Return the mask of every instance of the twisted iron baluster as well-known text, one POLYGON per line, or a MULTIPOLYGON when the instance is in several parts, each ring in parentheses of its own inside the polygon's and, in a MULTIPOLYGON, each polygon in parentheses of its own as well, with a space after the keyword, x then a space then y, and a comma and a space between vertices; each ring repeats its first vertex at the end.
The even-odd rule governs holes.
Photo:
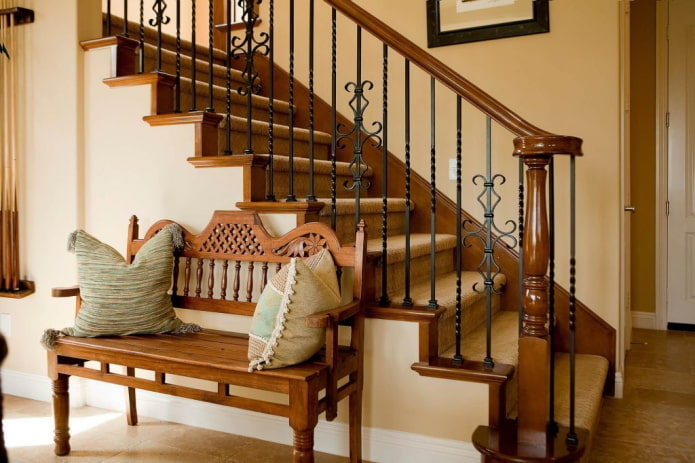
POLYGON ((176 88, 175 95, 175 104, 174 113, 181 113, 181 87, 180 83, 181 79, 181 38, 180 27, 181 9, 180 0, 176 0, 176 55, 175 88, 176 88))
POLYGON ((191 53, 192 64, 191 77, 191 105, 190 112, 197 111, 197 94, 196 90, 197 72, 197 57, 196 34, 196 1, 191 1, 191 40, 192 44, 191 53))
POLYGON ((155 0, 152 9, 155 15, 155 18, 148 21, 149 25, 153 27, 157 26, 157 46, 156 71, 160 73, 161 69, 162 43, 162 33, 161 26, 170 23, 170 17, 164 14, 167 8, 167 4, 165 0, 155 0))
POLYGON ((364 95, 364 91, 373 89, 373 83, 368 80, 362 80, 362 28, 357 25, 357 36, 356 45, 357 53, 356 82, 348 82, 344 87, 347 92, 352 91, 353 95, 349 103, 353 113, 353 127, 347 132, 342 131, 343 124, 338 124, 337 131, 338 135, 338 148, 345 149, 344 140, 350 140, 353 148, 353 157, 349 166, 352 176, 352 185, 349 180, 344 182, 344 187, 348 190, 355 192, 355 230, 360 220, 361 190, 367 190, 372 186, 370 181, 362 179, 369 168, 362 155, 364 144, 371 139, 374 147, 379 148, 383 144, 379 134, 383 128, 382 123, 377 121, 372 123, 374 130, 369 132, 364 125, 364 115, 369 105, 369 101, 364 95))
POLYGON ((570 345, 570 381, 569 414, 569 429, 566 440, 567 444, 575 446, 578 445, 578 438, 575 427, 575 384, 576 380, 575 373, 575 355, 576 309, 576 245, 576 197, 575 168, 575 156, 571 156, 570 161, 570 272, 569 323, 570 345))
POLYGON ((112 29, 112 25, 111 4, 111 0, 107 0, 107 8, 106 29, 106 36, 109 37, 111 36, 112 29))
POLYGON ((246 143, 245 154, 254 154, 252 140, 252 125, 253 95, 259 93, 261 89, 259 82, 259 75, 254 64, 254 55, 257 53, 267 57, 270 48, 268 44, 269 38, 269 34, 265 32, 261 32, 257 38, 254 36, 255 26, 258 21, 258 14, 254 6, 254 0, 238 0, 238 6, 245 9, 242 18, 245 25, 245 34, 243 39, 235 36, 232 40, 232 57, 237 60, 243 57, 245 61, 244 70, 242 74, 244 81, 244 86, 238 88, 238 94, 242 96, 246 96, 246 132, 247 138, 246 143))
POLYGON ((385 43, 383 46, 383 82, 382 86, 383 94, 383 129, 382 162, 383 173, 382 182, 382 255, 381 270, 382 292, 379 302, 381 306, 386 306, 390 302, 387 291, 387 271, 388 219, 388 203, 387 199, 388 195, 388 47, 385 43))
POLYGON ((461 278, 462 269, 461 265, 462 251, 462 219, 461 215, 462 203, 462 179, 461 175, 462 161, 462 100, 460 96, 457 96, 457 114, 456 125, 457 129, 456 138, 456 199, 457 203, 456 216, 456 277, 455 336, 455 354, 453 358, 454 364, 459 365, 463 364, 463 358, 461 352, 461 330, 462 316, 461 297, 462 293, 461 289, 462 285, 461 278))
POLYGON ((226 110, 225 117, 225 144, 224 155, 232 155, 231 138, 231 56, 231 22, 233 5, 232 0, 226 0, 226 22, 225 45, 225 64, 226 68, 225 97, 226 110))
MULTIPOLYGON (((483 181, 483 190, 477 198, 478 202, 483 208, 485 220, 479 226, 465 234, 463 244, 470 247, 466 242, 468 238, 474 237, 480 241, 484 249, 484 255, 477 268, 484 281, 484 288, 480 289, 477 282, 473 287, 474 291, 481 293, 485 292, 486 298, 486 356, 483 363, 486 368, 493 368, 494 364, 491 353, 492 296, 501 292, 494 289, 494 281, 501 270, 494 257, 494 247, 500 243, 510 247, 516 247, 518 240, 513 235, 516 231, 516 224, 510 219, 505 224, 511 226, 511 230, 503 231, 497 227, 494 220, 496 207, 502 199, 495 190, 495 181, 504 184, 506 180, 504 176, 500 174, 492 175, 491 122, 489 115, 486 119, 486 175, 479 174, 473 177, 473 183, 478 186, 478 181, 483 181), (506 244, 502 239, 508 239, 513 244, 506 244), (493 231, 498 235, 493 238, 493 231)), ((475 226, 471 220, 464 220, 463 226, 475 226)))
POLYGON ((332 132, 331 139, 331 228, 336 230, 336 217, 337 209, 336 205, 337 187, 336 189, 337 179, 336 165, 337 159, 337 117, 336 113, 337 99, 337 13, 334 7, 332 9, 331 42, 331 128, 332 132))
POLYGON ((124 1, 124 10, 123 23, 123 27, 122 36, 125 37, 129 37, 128 28, 128 0, 124 1))
POLYGON ((213 83, 214 69, 213 54, 214 42, 214 0, 209 0, 208 15, 208 89, 208 107, 206 108, 206 112, 215 112, 214 105, 213 83))
POLYGON ((431 239, 430 262, 430 273, 431 295, 428 305, 429 309, 435 309, 439 306, 436 297, 436 196, 436 107, 435 78, 430 77, 430 110, 431 114, 430 121, 431 140, 430 157, 430 201, 430 227, 431 239))
POLYGON ((405 130, 405 212, 404 220, 405 236, 405 270, 404 274, 405 282, 405 291, 402 305, 408 307, 413 307, 413 301, 410 295, 410 282, 411 278, 410 257, 410 243, 411 239, 410 230, 411 188, 411 154, 410 135, 411 131, 410 72, 410 61, 406 59, 405 64, 405 130))
POLYGON ((314 23, 315 9, 315 4, 314 0, 310 0, 309 23, 309 180, 307 201, 310 202, 316 201, 316 197, 314 193, 314 33, 315 27, 314 23))
POLYGON ((144 26, 144 0, 140 0, 139 7, 139 39, 138 62, 138 72, 143 74, 144 70, 144 37, 145 33, 144 26))
POLYGON ((270 0, 269 5, 269 78, 270 82, 269 89, 269 136, 268 141, 269 159, 268 192, 266 198, 267 201, 276 201, 276 197, 274 194, 274 82, 275 84, 274 75, 274 0, 270 0))

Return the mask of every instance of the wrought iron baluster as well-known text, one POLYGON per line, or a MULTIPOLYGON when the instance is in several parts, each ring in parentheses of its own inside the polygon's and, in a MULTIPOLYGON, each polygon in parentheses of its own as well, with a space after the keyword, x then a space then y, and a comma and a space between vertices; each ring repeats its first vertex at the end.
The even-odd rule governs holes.
POLYGON ((431 239, 430 262, 430 279, 431 293, 428 308, 435 309, 439 306, 436 297, 436 102, 435 79, 431 76, 430 81, 430 127, 431 135, 430 158, 430 227, 431 239))
POLYGON ((156 67, 155 71, 160 72, 161 70, 162 44, 162 25, 167 25, 170 21, 170 17, 165 15, 167 5, 165 0, 155 0, 152 9, 155 15, 155 18, 149 20, 149 25, 153 27, 157 26, 157 48, 156 67))
POLYGON ((347 132, 342 132, 343 124, 338 124, 337 131, 338 135, 337 144, 339 149, 345 149, 344 140, 350 140, 353 151, 353 156, 349 167, 352 174, 352 185, 349 180, 344 182, 344 187, 348 190, 355 192, 355 230, 360 220, 361 190, 368 190, 371 186, 371 182, 363 178, 369 168, 363 157, 363 148, 365 143, 371 140, 374 148, 381 148, 382 140, 379 134, 382 130, 382 123, 377 121, 372 123, 374 130, 369 132, 364 125, 364 115, 369 105, 369 101, 364 94, 365 90, 373 89, 373 83, 368 80, 362 80, 362 28, 357 25, 356 53, 357 57, 356 66, 356 82, 348 82, 344 87, 347 92, 352 91, 353 95, 349 104, 353 112, 353 127, 347 132))
POLYGON ((337 136, 337 95, 337 13, 334 7, 332 9, 331 40, 331 122, 331 129, 332 133, 331 138, 331 228, 336 230, 336 222, 337 206, 336 202, 337 190, 337 136))
MULTIPOLYGON (((510 227, 510 231, 502 231, 495 223, 495 210, 501 199, 495 188, 496 181, 503 185, 506 181, 504 176, 500 174, 492 174, 492 128, 491 119, 488 115, 486 119, 486 171, 485 175, 478 174, 473 177, 473 183, 477 186, 479 181, 483 183, 483 191, 478 195, 477 200, 484 212, 484 221, 478 226, 466 233, 463 240, 463 245, 470 246, 466 242, 468 238, 475 238, 480 241, 484 250, 484 255, 477 268, 479 273, 483 279, 484 285, 482 290, 477 283, 472 287, 477 293, 485 293, 486 311, 486 356, 483 363, 486 368, 494 368, 494 363, 491 350, 492 340, 492 296, 501 293, 493 287, 495 280, 501 270, 494 257, 494 249, 496 245, 501 244, 510 247, 515 247, 519 241, 513 234, 517 231, 515 222, 509 219, 505 224, 510 227), (510 240, 511 244, 505 244, 504 239, 510 240), (493 232, 497 235, 493 237, 493 232)), ((474 226, 472 220, 464 220, 463 226, 474 226)))
POLYGON ((197 2, 193 1, 191 4, 191 54, 192 63, 191 76, 191 105, 190 112, 197 111, 197 94, 196 90, 197 74, 197 56, 196 33, 196 6, 197 2))
POLYGON ((231 0, 227 0, 226 5, 226 22, 225 45, 225 76, 226 80, 225 85, 225 102, 226 106, 225 117, 225 147, 224 151, 225 155, 232 155, 231 138, 231 61, 231 20, 233 4, 231 0))
POLYGON ((456 202, 457 206, 456 211, 456 272, 455 339, 455 354, 453 360, 455 364, 460 365, 464 362, 461 352, 461 334, 462 312, 461 302, 462 288, 461 276, 462 272, 461 260, 462 256, 462 218, 461 214, 462 204, 462 179, 461 175, 462 163, 462 100, 460 96, 457 96, 457 110, 456 125, 457 129, 456 138, 456 202))
POLYGON ((274 193, 274 86, 275 82, 274 77, 274 0, 270 0, 269 3, 269 88, 269 126, 268 149, 269 154, 268 177, 268 191, 266 197, 267 201, 276 201, 276 197, 274 193))
POLYGON ((405 131, 404 135, 405 139, 405 214, 404 218, 405 238, 405 270, 404 274, 405 282, 405 289, 404 298, 402 304, 409 307, 413 306, 413 301, 410 294, 411 271, 410 262, 410 246, 411 236, 410 232, 411 184, 411 105, 410 94, 411 90, 410 71, 410 61, 406 59, 404 76, 405 82, 405 131))
POLYGON ((294 193, 294 123, 293 118, 294 96, 295 48, 295 4, 294 0, 290 0, 289 7, 290 33, 289 40, 289 99, 290 115, 288 123, 289 129, 289 146, 288 150, 289 158, 289 190, 285 200, 288 202, 296 202, 296 197, 294 193))
POLYGON ((128 28, 128 0, 124 0, 123 5, 124 5, 123 26, 122 36, 125 37, 129 37, 128 28))
POLYGON ((314 0, 310 0, 309 5, 309 180, 307 201, 312 202, 316 201, 314 189, 314 98, 314 60, 315 18, 315 4, 314 0))
POLYGON ((214 57, 213 53, 214 45, 214 0, 209 0, 208 13, 208 105, 205 112, 215 112, 214 105, 213 78, 214 74, 214 57))
POLYGON ((575 427, 575 396, 576 392, 575 388, 576 378, 575 374, 576 362, 575 356, 576 346, 576 267, 576 192, 575 165, 575 156, 570 156, 570 271, 569 324, 570 346, 570 369, 569 428, 566 440, 568 445, 578 445, 578 438, 575 427))
POLYGON ((107 6, 106 27, 106 36, 109 37, 111 36, 112 29, 112 25, 111 4, 111 0, 107 0, 107 6))
POLYGON ((388 137, 388 64, 389 52, 387 44, 383 44, 382 52, 383 56, 383 82, 382 86, 383 98, 382 107, 383 111, 382 120, 383 125, 382 142, 382 166, 383 170, 382 185, 382 251, 381 274, 381 285, 382 293, 379 301, 380 305, 385 306, 390 303, 387 290, 387 267, 388 261, 387 256, 388 238, 388 137))
MULTIPOLYGON (((176 53, 175 76, 175 104, 174 113, 181 113, 181 7, 180 0, 176 0, 176 53)), ((195 63, 193 63, 194 67, 195 63)))
POLYGON ((549 243, 549 273, 548 296, 548 313, 549 319, 548 328, 550 355, 549 372, 549 431, 556 434, 558 426, 555 420, 555 368, 554 355, 555 351, 554 346, 555 322, 555 284, 556 280, 555 273, 555 194, 554 167, 554 158, 551 157, 548 165, 548 179, 549 177, 548 191, 549 243))
POLYGON ((138 72, 143 74, 144 70, 144 36, 145 32, 144 25, 144 0, 140 0, 139 7, 139 38, 138 61, 138 72))

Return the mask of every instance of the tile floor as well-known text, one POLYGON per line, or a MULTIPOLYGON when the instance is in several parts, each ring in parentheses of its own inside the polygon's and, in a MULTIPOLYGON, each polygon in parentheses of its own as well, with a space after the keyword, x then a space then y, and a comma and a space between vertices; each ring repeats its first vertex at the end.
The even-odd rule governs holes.
POLYGON ((634 329, 631 349, 626 356, 624 399, 604 399, 599 425, 594 441, 590 463, 638 463, 695 462, 695 332, 657 331, 634 329))
MULTIPOLYGON (((5 395, 5 414, 4 423, 9 456, 12 463, 59 462, 158 462, 231 463, 280 462, 291 461, 291 447, 147 418, 137 427, 128 427, 122 414, 89 407, 72 410, 72 452, 69 457, 58 458, 53 455, 51 410, 49 404, 5 395)), ((590 459, 590 463, 648 463, 695 462, 695 333, 635 330, 633 334, 633 343, 626 359, 624 399, 605 399, 590 459)), ((347 458, 317 452, 316 463, 330 463, 347 462, 347 458)))

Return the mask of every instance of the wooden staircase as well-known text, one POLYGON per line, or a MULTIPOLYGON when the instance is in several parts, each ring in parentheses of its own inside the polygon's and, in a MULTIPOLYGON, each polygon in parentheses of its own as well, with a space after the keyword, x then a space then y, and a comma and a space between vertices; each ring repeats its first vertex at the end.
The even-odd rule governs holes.
MULTIPOLYGON (((316 131, 308 131, 307 107, 290 105, 285 89, 279 84, 286 75, 281 68, 274 69, 276 82, 269 81, 269 62, 258 56, 261 92, 251 97, 251 129, 247 128, 248 99, 226 89, 228 77, 233 87, 243 85, 242 62, 231 61, 234 68, 227 77, 224 51, 214 50, 212 100, 208 91, 208 49, 198 46, 197 81, 181 76, 181 97, 177 104, 174 90, 176 62, 174 37, 164 37, 160 72, 137 74, 135 67, 137 42, 120 37, 84 42, 85 49, 110 45, 118 59, 116 75, 104 80, 110 86, 151 84, 153 93, 152 113, 143 118, 151 125, 190 125, 196 136, 188 162, 199 168, 236 166, 244 171, 244 196, 235 206, 264 213, 289 213, 297 216, 297 225, 315 220, 331 225, 331 194, 335 191, 335 226, 342 241, 354 236, 355 204, 353 193, 341 187, 352 179, 349 153, 339 149, 332 183, 330 104, 318 99, 315 106, 316 131), (272 193, 278 201, 270 201, 268 139, 271 126, 269 108, 272 102, 273 164, 272 193), (310 153, 314 157, 313 189, 309 177, 310 153), (224 112, 229 104, 233 116, 227 120, 224 112), (273 84, 275 99, 271 102, 269 89, 273 84), (287 195, 294 195, 299 201, 285 201, 287 195), (245 154, 250 139, 254 152, 245 154), (290 170, 294 174, 293 185, 289 185, 290 170), (312 193, 316 201, 304 200, 312 193), (196 102, 191 96, 195 87, 196 102)), ((496 246, 505 274, 496 275, 493 288, 503 294, 493 297, 492 344, 494 368, 483 365, 486 356, 485 295, 477 290, 484 282, 476 267, 483 250, 477 245, 465 250, 464 259, 469 263, 462 275, 462 325, 460 350, 465 356, 461 365, 452 361, 456 349, 455 324, 456 292, 454 203, 442 193, 437 192, 438 232, 433 241, 429 233, 429 185, 422 177, 415 175, 410 207, 403 198, 402 185, 391 185, 385 202, 381 196, 382 153, 373 149, 364 153, 369 169, 364 176, 373 186, 362 199, 359 216, 368 224, 368 293, 367 315, 374 318, 411 321, 420 324, 419 355, 412 368, 424 376, 485 383, 490 387, 489 427, 503 429, 516 417, 519 322, 516 300, 519 279, 516 253, 501 244, 496 246), (406 213, 410 221, 411 306, 402 304, 405 297, 406 213), (432 242, 435 246, 436 308, 432 308, 430 275, 432 242), (384 263, 382 228, 388 237, 384 263), (381 280, 383 264, 388 267, 386 283, 381 280), (385 228, 382 209, 387 209, 385 228)), ((579 302, 577 324, 584 330, 613 337, 599 346, 582 336, 576 364, 580 387, 590 392, 580 395, 578 427, 595 430, 602 392, 612 392, 615 332, 579 302)), ((144 53, 145 69, 154 69, 157 57, 155 31, 146 28, 144 53)), ((568 407, 564 392, 558 394, 556 410, 558 424, 567 426, 568 407)), ((557 385, 564 383, 567 354, 556 354, 557 385)), ((402 178, 403 163, 390 154, 388 161, 390 177, 402 178)), ((567 292, 558 291, 558 323, 566 318, 567 292)), ((182 76, 188 76, 193 63, 189 54, 181 55, 182 76)), ((567 333, 560 329, 556 342, 560 352, 566 352, 567 333)), ((297 81, 297 101, 303 101, 308 89, 297 81)), ((477 448, 492 461, 504 461, 494 459, 483 444, 477 448)), ((138 26, 130 23, 131 38, 138 36, 138 26)), ((191 50, 190 43, 182 42, 182 50, 191 50)), ((476 436, 479 442, 496 436, 476 436)), ((122 29, 116 17, 112 27, 122 29)), ((348 119, 338 113, 339 123, 348 119)))

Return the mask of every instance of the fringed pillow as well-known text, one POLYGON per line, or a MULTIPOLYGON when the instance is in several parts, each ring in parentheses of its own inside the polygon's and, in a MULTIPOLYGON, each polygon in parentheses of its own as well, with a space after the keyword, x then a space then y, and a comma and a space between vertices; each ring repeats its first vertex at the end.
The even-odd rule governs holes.
POLYGON ((305 327, 305 317, 311 314, 337 307, 341 301, 340 289, 332 256, 328 250, 324 249, 303 261, 295 258, 272 278, 260 296, 254 314, 249 339, 248 357, 250 361, 249 371, 282 367, 296 364, 308 360, 325 344, 325 330, 305 327))
POLYGON ((183 323, 175 314, 169 292, 172 277, 174 249, 183 247, 183 236, 181 228, 175 224, 170 224, 145 243, 136 255, 132 264, 128 264, 118 251, 82 230, 77 230, 70 235, 68 248, 76 254, 80 292, 82 304, 73 326, 59 331, 46 329, 41 343, 48 349, 53 348, 56 338, 62 335, 81 337, 92 337, 116 335, 195 332, 201 330, 197 325, 183 323))

